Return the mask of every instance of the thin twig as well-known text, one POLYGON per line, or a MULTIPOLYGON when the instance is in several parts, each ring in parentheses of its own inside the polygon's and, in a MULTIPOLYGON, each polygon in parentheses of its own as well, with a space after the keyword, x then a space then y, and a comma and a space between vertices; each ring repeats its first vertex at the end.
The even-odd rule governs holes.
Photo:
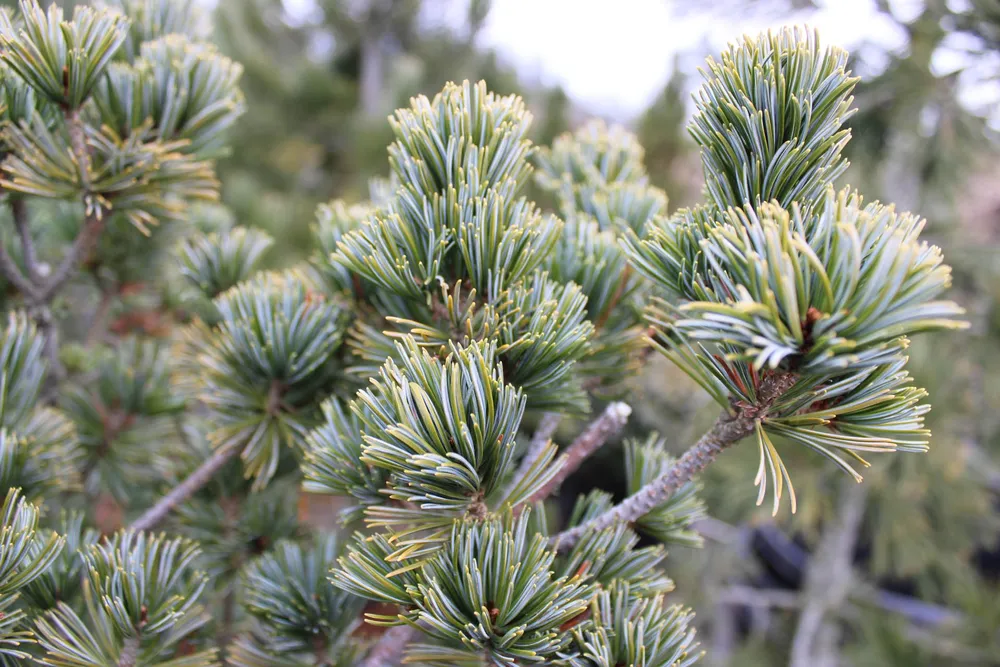
POLYGON ((86 214, 83 225, 73 243, 51 276, 42 286, 38 292, 36 300, 40 302, 48 302, 65 284, 74 275, 80 264, 89 254, 97 242, 104 228, 106 211, 103 207, 99 207, 86 214))
POLYGON ((527 473, 539 458, 558 428, 562 420, 562 415, 555 413, 545 413, 541 418, 530 443, 528 451, 522 460, 515 479, 520 479, 527 473))
POLYGON ((561 414, 548 412, 543 414, 529 444, 529 449, 521 461, 517 471, 510 483, 510 489, 514 488, 530 471, 551 441, 563 418, 561 414))
POLYGON ((670 469, 610 510, 586 523, 556 535, 550 541, 561 551, 569 550, 576 544, 585 532, 591 529, 600 530, 619 523, 635 521, 669 498, 681 487, 717 458, 720 453, 753 432, 755 420, 726 413, 720 416, 711 429, 680 457, 670 469))
POLYGON ((142 515, 130 526, 131 531, 148 531, 157 524, 174 508, 187 499, 211 480, 214 475, 234 456, 239 452, 240 448, 236 442, 230 442, 217 449, 204 463, 142 515))
POLYGON ((36 283, 39 279, 39 269, 37 263, 37 258, 32 237, 30 232, 26 202, 22 197, 11 197, 10 204, 15 227, 21 242, 23 262, 28 280, 36 283))
POLYGON ((0 242, 0 273, 30 302, 36 300, 36 291, 35 287, 23 274, 9 254, 2 242, 0 242))
POLYGON ((608 305, 603 312, 594 323, 594 329, 599 330, 606 324, 611 314, 618 305, 620 301, 631 276, 631 266, 626 265, 622 273, 617 287, 608 305))
POLYGON ((139 636, 130 636, 125 639, 118 663, 118 667, 134 667, 137 663, 139 647, 139 636))
MULTIPOLYGON (((964 620, 962 614, 955 610, 904 595, 880 589, 862 580, 851 584, 850 599, 861 605, 869 605, 884 611, 900 615, 916 626, 940 627, 945 626, 956 626, 964 620)), ((799 592, 761 589, 733 584, 719 593, 717 600, 722 602, 750 606, 762 603, 777 607, 791 606, 792 596, 799 598, 799 592), (789 597, 778 594, 787 593, 789 597)), ((711 517, 706 517, 694 523, 693 528, 710 541, 725 545, 736 544, 741 538, 741 529, 711 517)), ((802 606, 800 600, 796 606, 802 606)))
POLYGON ((49 367, 46 395, 50 397, 65 375, 59 356, 58 332, 50 304, 56 294, 74 274, 80 263, 91 251, 104 228, 105 207, 90 201, 90 158, 86 143, 84 124, 78 109, 67 109, 65 115, 72 153, 78 164, 85 209, 85 217, 81 230, 58 266, 47 280, 40 275, 34 245, 31 238, 26 206, 21 197, 11 197, 10 203, 15 225, 21 242, 26 273, 22 273, 4 246, 0 242, 0 271, 22 294, 45 342, 45 352, 49 367))
POLYGON ((733 584, 720 591, 716 599, 720 603, 750 607, 767 607, 783 609, 799 609, 802 605, 801 595, 795 591, 776 589, 763 589, 747 586, 733 584))
POLYGON ((414 627, 404 625, 394 627, 386 631, 368 654, 364 661, 360 663, 359 667, 395 667, 399 664, 406 646, 416 633, 414 627))
POLYGON ((48 280, 42 285, 37 297, 38 302, 48 302, 74 274, 80 263, 89 253, 96 243, 104 227, 107 210, 104 205, 91 201, 90 156, 86 143, 85 128, 79 109, 67 109, 65 113, 66 125, 70 140, 70 147, 79 170, 80 185, 85 212, 84 222, 74 242, 48 280))
POLYGON ((567 477, 579 468, 583 462, 610 439, 619 433, 626 423, 632 411, 626 403, 615 402, 608 405, 602 414, 585 429, 564 452, 565 458, 562 466, 550 480, 536 491, 528 502, 545 499, 555 492, 567 477))
POLYGON ((789 665, 793 667, 809 667, 821 664, 832 664, 831 652, 835 650, 831 643, 819 640, 828 633, 824 630, 829 612, 836 611, 846 602, 853 577, 852 567, 854 551, 866 504, 867 488, 851 479, 843 481, 838 506, 838 514, 824 532, 807 569, 805 586, 802 595, 805 602, 792 643, 789 665))
POLYGON ((912 597, 880 589, 863 582, 859 582, 852 585, 850 596, 859 603, 867 603, 887 612, 893 613, 906 617, 909 622, 917 626, 932 627, 939 627, 946 626, 957 627, 966 620, 961 612, 956 610, 912 597))
POLYGON ((670 498, 674 493, 716 459, 720 453, 752 433, 758 421, 765 418, 769 410, 776 400, 794 384, 795 376, 789 373, 777 373, 761 380, 757 404, 752 406, 736 406, 736 413, 723 412, 712 427, 664 473, 619 504, 588 522, 551 537, 549 542, 560 551, 570 550, 588 529, 600 530, 619 523, 630 523, 645 515, 655 507, 670 498))

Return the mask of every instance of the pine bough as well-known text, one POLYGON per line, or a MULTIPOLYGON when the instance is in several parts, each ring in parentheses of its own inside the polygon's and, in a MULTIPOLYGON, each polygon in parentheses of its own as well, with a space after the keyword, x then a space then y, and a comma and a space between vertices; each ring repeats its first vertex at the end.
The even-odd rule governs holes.
POLYGON ((495 96, 482 84, 448 85, 432 99, 420 97, 391 117, 390 176, 363 205, 332 202, 318 210, 315 257, 285 271, 258 271, 272 239, 202 213, 195 202, 218 196, 212 160, 225 146, 225 131, 243 111, 236 65, 213 51, 192 1, 122 0, 77 8, 72 16, 23 0, 17 14, 0 13, 2 186, 11 221, 0 233, 0 262, 9 313, 0 346, 0 474, 6 490, 0 539, 0 664, 153 666, 257 665, 528 665, 685 667, 701 657, 688 610, 670 602, 664 544, 699 545, 692 523, 704 515, 695 476, 724 450, 747 438, 760 449, 759 499, 797 501, 779 448, 806 446, 856 477, 867 453, 926 450, 923 397, 905 372, 907 335, 961 327, 959 307, 938 299, 950 280, 938 249, 919 240, 922 220, 832 185, 844 170, 852 87, 844 53, 797 29, 745 39, 708 64, 690 130, 703 152, 705 203, 666 216, 666 195, 648 184, 641 148, 627 132, 594 121, 537 152, 527 138, 531 117, 520 98, 495 96), (657 435, 625 443, 626 498, 595 490, 579 498, 568 520, 553 523, 544 503, 580 464, 621 430, 631 410, 621 399, 650 349, 664 354, 703 388, 722 408, 716 425, 676 460, 657 435), (345 497, 342 519, 358 531, 348 541, 306 529, 295 504, 318 493, 345 497), (98 291, 101 305, 83 340, 52 307, 68 282, 98 291), (551 440, 562 416, 578 418, 600 414, 562 449, 551 440), (146 333, 102 342, 128 326, 100 319, 127 307, 146 333), (536 185, 559 202, 556 214, 544 213, 523 194, 534 170, 536 185), (162 282, 152 309, 129 306, 136 283, 162 282))

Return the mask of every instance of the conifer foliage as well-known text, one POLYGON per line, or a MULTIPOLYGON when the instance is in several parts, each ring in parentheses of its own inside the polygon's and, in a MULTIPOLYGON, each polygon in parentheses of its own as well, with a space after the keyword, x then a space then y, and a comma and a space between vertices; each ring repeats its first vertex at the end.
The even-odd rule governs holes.
POLYGON ((921 220, 832 185, 842 170, 852 86, 844 53, 799 30, 746 39, 709 64, 691 131, 703 150, 707 202, 666 216, 667 195, 648 184, 641 147, 626 131, 594 122, 538 151, 527 138, 532 117, 519 97, 494 95, 482 84, 449 84, 433 98, 418 97, 391 118, 390 177, 368 203, 331 202, 318 210, 313 257, 284 271, 258 269, 273 241, 261 231, 240 228, 198 203, 217 197, 213 160, 226 148, 225 131, 242 113, 238 65, 214 52, 193 1, 123 0, 63 11, 22 0, 18 12, 0 16, 3 198, 9 212, 0 253, 9 314, 0 345, 0 474, 6 495, 0 545, 0 664, 122 667, 432 665, 687 667, 701 657, 690 610, 671 602, 666 545, 698 546, 696 523, 705 513, 695 475, 724 449, 750 437, 760 450, 759 494, 796 500, 778 447, 806 446, 855 475, 863 453, 926 450, 925 403, 906 372, 906 335, 961 326, 956 305, 938 300, 950 281, 938 250, 920 241, 921 220), (651 350, 663 353, 699 383, 723 408, 716 426, 678 458, 667 453, 667 438, 651 434, 624 446, 625 500, 592 489, 562 518, 548 501, 583 461, 619 433, 629 416, 628 383, 651 350), (328 495, 340 497, 343 536, 313 529, 297 515, 297 504, 328 495), (524 195, 533 173, 558 208, 545 213, 524 195), (552 441, 563 416, 588 422, 572 442, 552 441), (120 238, 145 264, 142 278, 106 242, 120 238), (76 231, 67 244, 52 242, 59 227, 76 231), (81 309, 62 297, 69 288, 90 305, 81 309))

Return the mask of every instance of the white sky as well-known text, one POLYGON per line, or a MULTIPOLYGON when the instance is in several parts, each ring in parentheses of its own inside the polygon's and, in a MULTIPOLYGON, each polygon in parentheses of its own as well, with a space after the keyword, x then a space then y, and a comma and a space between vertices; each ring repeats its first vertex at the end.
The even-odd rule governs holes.
MULTIPOLYGON (((548 83, 560 83, 574 99, 595 112, 626 116, 637 114, 660 92, 670 73, 675 54, 717 51, 741 35, 787 24, 791 17, 770 16, 769 20, 742 16, 690 16, 676 10, 670 0, 495 0, 479 43, 493 47, 527 76, 535 76, 548 83)), ((830 0, 825 8, 808 16, 808 25, 819 29, 822 40, 850 49, 867 39, 893 48, 904 42, 904 35, 892 21, 875 11, 873 0, 830 0)), ((897 0, 898 10, 905 13, 914 0, 897 0)), ((701 63, 700 58, 684 65, 692 73, 701 63)))
MULTIPOLYGON (((692 54, 715 53, 743 35, 794 23, 805 24, 818 29, 822 40, 853 51, 864 42, 876 43, 883 49, 897 50, 905 45, 905 34, 898 24, 875 9, 873 0, 821 0, 822 9, 793 16, 746 16, 677 11, 676 7, 699 1, 711 6, 716 0, 493 0, 491 12, 478 38, 480 45, 495 48, 505 61, 517 67, 520 76, 562 86, 579 105, 591 113, 628 119, 637 115, 663 90, 677 54, 686 58, 680 67, 693 76, 704 60, 692 54)), ((425 6, 431 20, 459 26, 464 20, 465 0, 429 0, 425 6)), ((992 105, 1000 109, 1000 84, 993 82, 985 86, 966 86, 961 97, 975 106, 992 105)), ((968 63, 967 58, 956 50, 940 49, 933 63, 940 74, 968 63)), ((924 0, 889 0, 896 16, 906 21, 916 16, 924 0)), ((283 0, 291 15, 306 18, 315 8, 315 0, 283 0)), ((876 72, 882 63, 870 62, 876 72)), ((960 5, 969 0, 947 0, 960 5)), ((874 58, 879 54, 870 51, 864 55, 874 58)), ((1000 123, 1000 111, 993 112, 1000 123)))

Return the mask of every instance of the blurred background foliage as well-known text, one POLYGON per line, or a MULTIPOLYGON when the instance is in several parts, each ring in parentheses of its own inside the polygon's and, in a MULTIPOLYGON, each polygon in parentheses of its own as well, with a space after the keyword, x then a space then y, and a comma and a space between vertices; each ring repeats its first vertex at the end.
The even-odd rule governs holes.
MULTIPOLYGON (((755 492, 747 477, 757 452, 751 447, 733 449, 708 471, 704 489, 712 518, 700 524, 707 541, 702 549, 674 548, 671 573, 683 598, 698 609, 697 624, 710 666, 793 665, 807 619, 820 619, 811 641, 823 642, 829 665, 892 666, 1000 665, 1000 189, 997 96, 964 99, 962 91, 1000 88, 1000 3, 996 0, 915 0, 904 3, 873 0, 875 8, 906 37, 900 49, 869 42, 853 50, 854 71, 861 76, 849 150, 852 166, 844 179, 873 199, 893 201, 928 218, 928 230, 956 271, 952 296, 968 309, 973 328, 968 336, 928 336, 912 346, 917 384, 928 388, 935 408, 928 421, 934 433, 930 455, 879 459, 858 488, 816 458, 789 450, 786 459, 802 491, 796 516, 752 509, 755 492), (949 52, 957 65, 941 69, 941 52, 949 52)), ((391 136, 386 116, 416 93, 434 94, 448 80, 485 79, 493 92, 522 94, 534 113, 533 140, 543 146, 594 115, 564 91, 512 66, 477 39, 492 9, 490 0, 296 0, 294 11, 282 0, 214 0, 216 40, 223 52, 243 64, 248 111, 232 135, 233 151, 218 164, 225 204, 235 221, 268 230, 277 240, 267 262, 284 266, 305 255, 317 205, 336 197, 352 202, 369 199, 369 180, 387 173, 385 148, 391 136)), ((671 212, 701 198, 700 164, 685 130, 697 77, 693 67, 709 49, 684 55, 647 109, 634 118, 615 118, 638 135, 652 183, 668 192, 671 212)), ((624 438, 656 429, 669 447, 682 452, 710 421, 715 410, 684 376, 654 354, 627 397, 635 412, 624 438)), ((674 0, 675 12, 732 22, 734 16, 766 16, 787 23, 807 22, 821 0, 674 0)), ((618 444, 596 455, 563 491, 567 498, 592 485, 622 496, 625 484, 618 444)), ((149 268, 144 260, 121 266, 122 281, 149 268)), ((565 443, 579 425, 564 424, 555 438, 565 443)))

